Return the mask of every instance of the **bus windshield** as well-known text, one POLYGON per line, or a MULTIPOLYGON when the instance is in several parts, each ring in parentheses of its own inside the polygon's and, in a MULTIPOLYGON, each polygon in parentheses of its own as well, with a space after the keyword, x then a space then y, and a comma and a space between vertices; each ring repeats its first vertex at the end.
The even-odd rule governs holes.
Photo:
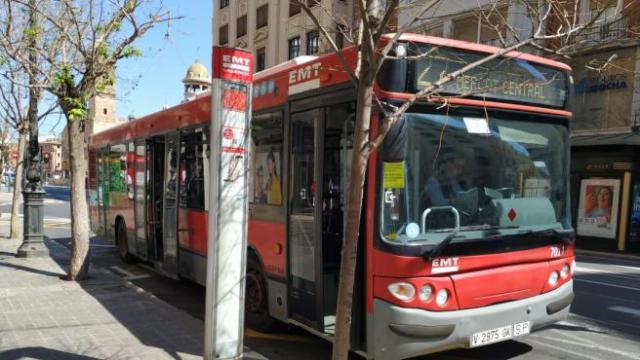
MULTIPOLYGON (((504 115, 456 116, 410 113, 403 120, 403 140, 401 144, 403 156, 399 159, 382 158, 381 234, 390 243, 436 245, 454 231, 457 239, 471 240, 556 229, 560 230, 570 228, 568 205, 568 128, 560 121, 553 118, 554 123, 532 116, 513 118, 504 115)), ((384 147, 382 153, 395 151, 384 147)))

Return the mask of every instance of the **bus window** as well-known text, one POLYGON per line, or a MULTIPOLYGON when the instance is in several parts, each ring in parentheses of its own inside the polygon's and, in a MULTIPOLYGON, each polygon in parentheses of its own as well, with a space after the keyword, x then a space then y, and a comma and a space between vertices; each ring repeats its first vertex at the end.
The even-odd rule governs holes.
POLYGON ((250 202, 256 204, 264 204, 278 206, 282 206, 282 162, 283 154, 282 150, 283 144, 282 112, 278 111, 259 115, 255 115, 252 120, 252 153, 250 157, 251 161, 250 167, 253 176, 250 176, 250 202))
POLYGON ((181 141, 180 152, 180 172, 179 176, 180 184, 180 189, 179 204, 181 208, 187 208, 197 210, 205 210, 205 171, 204 154, 205 156, 204 141, 205 141, 202 129, 197 129, 200 131, 195 131, 183 134, 181 141))

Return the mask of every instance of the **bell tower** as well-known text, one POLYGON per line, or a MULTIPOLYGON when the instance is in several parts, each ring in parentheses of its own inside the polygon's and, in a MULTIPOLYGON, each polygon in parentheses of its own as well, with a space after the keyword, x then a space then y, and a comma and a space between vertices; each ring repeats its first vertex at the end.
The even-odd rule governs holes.
POLYGON ((184 101, 190 101, 200 94, 209 90, 211 85, 211 80, 206 67, 196 60, 188 69, 183 80, 184 88, 184 101))

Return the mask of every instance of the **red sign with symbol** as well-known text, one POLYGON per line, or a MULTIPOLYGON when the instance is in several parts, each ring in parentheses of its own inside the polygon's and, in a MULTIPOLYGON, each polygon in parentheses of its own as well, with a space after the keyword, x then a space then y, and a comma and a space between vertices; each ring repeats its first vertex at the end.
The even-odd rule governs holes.
POLYGON ((252 53, 244 50, 215 46, 213 49, 213 78, 217 78, 242 82, 251 83, 253 79, 253 58, 252 53))
POLYGON ((223 130, 223 137, 226 139, 233 139, 234 133, 232 129, 231 128, 227 128, 223 130))
POLYGON ((507 215, 510 221, 514 221, 514 220, 517 216, 517 214, 513 208, 511 208, 507 215))
POLYGON ((238 90, 224 90, 222 94, 222 106, 226 109, 244 112, 246 110, 247 102, 247 96, 246 92, 238 90))

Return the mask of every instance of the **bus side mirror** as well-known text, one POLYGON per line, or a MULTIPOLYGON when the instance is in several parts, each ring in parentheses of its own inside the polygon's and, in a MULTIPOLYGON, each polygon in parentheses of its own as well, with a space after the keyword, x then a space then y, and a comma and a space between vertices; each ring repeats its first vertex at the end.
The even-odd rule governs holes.
POLYGON ((389 130, 383 142, 382 151, 383 162, 401 162, 405 159, 407 151, 407 125, 404 117, 402 117, 393 124, 389 130))

